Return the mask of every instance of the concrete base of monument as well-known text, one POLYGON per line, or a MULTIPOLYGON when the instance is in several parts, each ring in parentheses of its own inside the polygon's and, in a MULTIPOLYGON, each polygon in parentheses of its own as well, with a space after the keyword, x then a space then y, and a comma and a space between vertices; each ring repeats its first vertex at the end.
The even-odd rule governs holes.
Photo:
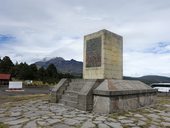
POLYGON ((62 79, 52 90, 50 94, 49 101, 55 103, 62 103, 65 105, 73 107, 81 110, 88 111, 93 111, 99 113, 110 113, 119 111, 126 110, 134 109, 150 105, 155 103, 156 93, 157 95, 157 90, 153 89, 147 85, 141 82, 137 81, 124 80, 104 79, 99 80, 95 79, 91 80, 92 79, 62 79))
POLYGON ((106 79, 93 91, 94 99, 94 103, 93 110, 94 112, 103 113, 110 113, 120 111, 124 111, 131 110, 142 107, 150 105, 155 103, 156 96, 157 94, 157 90, 153 89, 149 86, 139 81, 126 80, 122 80, 106 79))

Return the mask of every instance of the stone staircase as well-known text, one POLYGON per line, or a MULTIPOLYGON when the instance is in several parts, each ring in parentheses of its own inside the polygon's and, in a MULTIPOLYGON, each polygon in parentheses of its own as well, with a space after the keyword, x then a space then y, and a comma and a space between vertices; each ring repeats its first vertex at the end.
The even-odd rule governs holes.
POLYGON ((84 80, 76 79, 72 79, 70 83, 69 81, 69 84, 61 97, 61 100, 60 98, 59 103, 61 103, 67 106, 75 107, 76 108, 78 104, 78 96, 81 90, 86 83, 84 80))

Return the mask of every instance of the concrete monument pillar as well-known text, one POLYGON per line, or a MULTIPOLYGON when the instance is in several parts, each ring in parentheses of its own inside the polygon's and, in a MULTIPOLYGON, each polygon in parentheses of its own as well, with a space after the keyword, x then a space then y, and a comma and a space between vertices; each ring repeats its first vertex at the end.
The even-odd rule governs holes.
POLYGON ((84 39, 84 50, 83 77, 85 79, 122 79, 123 73, 123 39, 121 36, 111 32, 107 30, 102 30, 85 36, 84 39))

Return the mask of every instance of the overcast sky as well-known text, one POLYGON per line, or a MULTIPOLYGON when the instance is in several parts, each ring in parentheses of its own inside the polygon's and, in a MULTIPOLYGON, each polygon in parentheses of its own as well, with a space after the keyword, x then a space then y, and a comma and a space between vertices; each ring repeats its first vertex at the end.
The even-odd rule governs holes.
POLYGON ((153 74, 158 75, 170 76, 170 0, 0 0, 0 57, 8 56, 14 61, 32 63, 46 57, 55 57, 59 56, 68 59, 74 59, 82 61, 83 57, 83 36, 87 34, 95 32, 101 29, 106 29, 123 36, 124 50, 124 75, 129 76, 136 76, 149 75, 153 74))

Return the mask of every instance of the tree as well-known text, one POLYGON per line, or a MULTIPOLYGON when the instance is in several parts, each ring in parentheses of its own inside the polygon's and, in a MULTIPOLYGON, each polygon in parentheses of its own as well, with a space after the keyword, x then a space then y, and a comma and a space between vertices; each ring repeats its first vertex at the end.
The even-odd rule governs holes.
POLYGON ((48 78, 49 77, 53 77, 53 78, 57 77, 58 72, 57 71, 56 66, 55 68, 54 64, 50 64, 47 68, 46 70, 48 78))
POLYGON ((58 73, 56 67, 52 64, 51 64, 47 67, 46 71, 47 77, 46 78, 46 82, 50 83, 54 83, 58 81, 58 73))
POLYGON ((0 72, 3 73, 12 73, 12 68, 13 70, 14 65, 10 58, 7 56, 5 56, 5 58, 4 56, 2 60, 0 60, 0 72))
POLYGON ((45 82, 46 75, 46 71, 42 66, 37 72, 37 80, 41 80, 41 81, 45 82))

